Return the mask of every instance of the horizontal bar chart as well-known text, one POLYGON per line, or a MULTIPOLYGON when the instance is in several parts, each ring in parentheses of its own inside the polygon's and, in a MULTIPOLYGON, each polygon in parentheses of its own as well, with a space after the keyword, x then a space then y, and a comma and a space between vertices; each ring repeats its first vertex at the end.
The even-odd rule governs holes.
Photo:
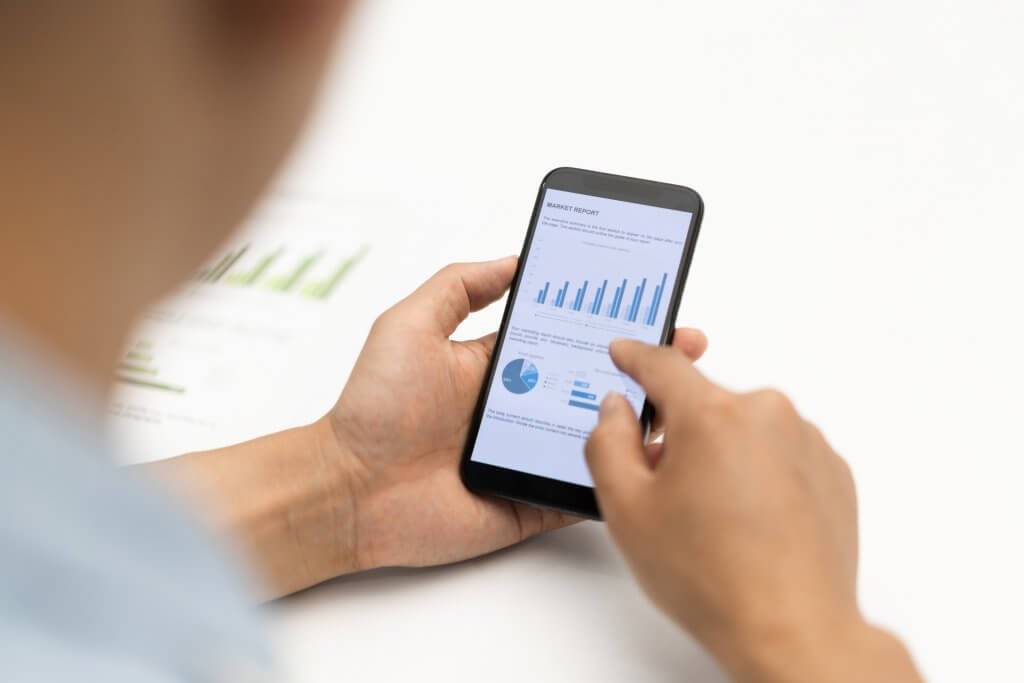
POLYGON ((123 355, 123 359, 119 362, 115 376, 115 380, 122 384, 177 394, 183 394, 187 391, 184 386, 166 381, 160 377, 160 372, 154 361, 153 346, 151 342, 144 340, 139 340, 133 347, 126 350, 123 355))

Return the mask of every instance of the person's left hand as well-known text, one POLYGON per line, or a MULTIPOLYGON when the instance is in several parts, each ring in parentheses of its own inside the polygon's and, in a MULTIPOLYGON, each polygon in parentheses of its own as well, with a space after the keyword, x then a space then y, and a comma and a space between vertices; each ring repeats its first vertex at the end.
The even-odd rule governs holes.
MULTIPOLYGON (((424 566, 455 562, 511 545, 535 534, 570 524, 576 518, 553 511, 473 494, 464 487, 458 472, 470 422, 495 343, 495 333, 473 341, 455 342, 448 338, 469 314, 499 299, 508 288, 515 272, 515 256, 493 262, 449 265, 377 319, 335 408, 321 421, 337 454, 349 472, 350 492, 354 499, 352 527, 356 570, 388 566, 424 566)), ((694 360, 702 356, 708 342, 698 330, 677 329, 673 344, 694 360)))

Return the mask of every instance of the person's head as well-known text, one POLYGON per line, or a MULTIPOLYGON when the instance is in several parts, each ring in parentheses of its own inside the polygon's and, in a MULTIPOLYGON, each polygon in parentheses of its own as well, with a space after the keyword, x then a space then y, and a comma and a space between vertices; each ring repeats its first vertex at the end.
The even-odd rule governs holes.
POLYGON ((0 3, 0 296, 0 313, 50 341, 93 371, 116 349, 116 339, 139 309, 177 282, 241 221, 283 161, 309 111, 347 0, 9 0, 0 3))

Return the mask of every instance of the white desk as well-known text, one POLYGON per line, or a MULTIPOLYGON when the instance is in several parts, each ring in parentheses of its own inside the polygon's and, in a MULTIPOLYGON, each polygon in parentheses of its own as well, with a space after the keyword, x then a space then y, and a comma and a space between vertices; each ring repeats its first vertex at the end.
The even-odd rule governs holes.
MULTIPOLYGON (((509 5, 463 0, 424 3, 378 0, 361 8, 312 133, 284 184, 313 193, 381 198, 381 221, 402 214, 420 248, 394 251, 400 270, 378 276, 408 286, 447 262, 517 253, 538 181, 550 167, 567 164, 690 184, 703 194, 708 210, 679 321, 707 329, 712 346, 702 366, 711 377, 735 389, 774 385, 788 392, 850 461, 858 481, 862 524, 861 595, 867 615, 903 634, 931 681, 1018 680, 1024 510, 1021 424, 1024 334, 1021 324, 1024 146, 1024 54, 1020 6, 1011 3, 815 2, 524 1, 509 5)), ((438 680, 720 681, 713 663, 644 602, 597 524, 586 524, 477 561, 426 571, 384 571, 335 581, 274 605, 271 618, 285 668, 297 681, 438 680)), ((466 337, 494 328, 500 312, 493 308, 467 323, 466 337)))

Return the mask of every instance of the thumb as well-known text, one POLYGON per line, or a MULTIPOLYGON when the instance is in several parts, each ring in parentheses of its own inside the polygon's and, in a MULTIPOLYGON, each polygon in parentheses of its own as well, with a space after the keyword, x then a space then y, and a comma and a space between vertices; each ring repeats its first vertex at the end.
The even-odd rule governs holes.
POLYGON ((653 477, 645 455, 642 433, 638 419, 632 407, 623 395, 609 392, 601 403, 599 423, 591 433, 585 445, 586 460, 595 484, 595 491, 603 517, 615 516, 621 507, 627 506, 639 489, 653 477))
POLYGON ((471 311, 478 310, 500 298, 508 288, 513 278, 517 263, 517 257, 508 257, 487 262, 453 264, 446 266, 395 307, 401 309, 411 318, 446 337, 450 336, 471 311))

